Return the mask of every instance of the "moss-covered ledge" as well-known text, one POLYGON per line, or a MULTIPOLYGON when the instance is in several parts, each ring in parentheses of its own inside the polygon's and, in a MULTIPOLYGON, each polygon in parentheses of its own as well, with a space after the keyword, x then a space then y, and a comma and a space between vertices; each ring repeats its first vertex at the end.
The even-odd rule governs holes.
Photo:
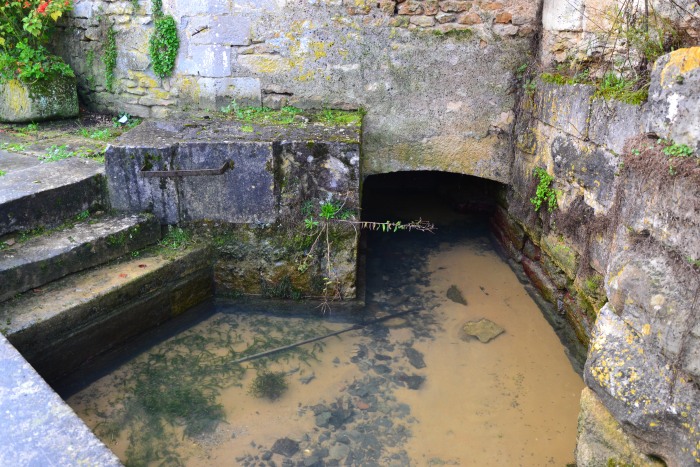
POLYGON ((29 83, 14 79, 5 81, 0 80, 0 122, 14 123, 31 122, 53 119, 77 117, 79 111, 76 82, 76 78, 59 75, 55 75, 35 82, 29 83))

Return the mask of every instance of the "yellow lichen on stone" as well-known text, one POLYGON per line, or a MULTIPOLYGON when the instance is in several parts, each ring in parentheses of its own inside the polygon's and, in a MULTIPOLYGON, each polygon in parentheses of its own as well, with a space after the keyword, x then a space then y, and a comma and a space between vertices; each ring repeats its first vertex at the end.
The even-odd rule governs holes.
POLYGON ((184 76, 181 80, 180 91, 186 101, 193 103, 199 103, 200 97, 200 88, 197 82, 192 79, 184 76))
POLYGON ((664 85, 675 82, 677 76, 684 74, 695 69, 700 68, 700 47, 692 47, 679 49, 670 53, 668 61, 661 72, 661 84, 664 85))
POLYGON ((22 85, 19 81, 13 79, 8 81, 6 84, 6 94, 3 99, 7 102, 7 107, 12 111, 18 114, 21 114, 27 111, 31 105, 31 101, 30 101, 27 87, 22 85))
POLYGON ((251 54, 249 55, 242 55, 238 57, 239 63, 244 67, 255 73, 270 74, 274 74, 288 71, 292 68, 293 64, 292 60, 287 60, 278 55, 266 54, 251 54))

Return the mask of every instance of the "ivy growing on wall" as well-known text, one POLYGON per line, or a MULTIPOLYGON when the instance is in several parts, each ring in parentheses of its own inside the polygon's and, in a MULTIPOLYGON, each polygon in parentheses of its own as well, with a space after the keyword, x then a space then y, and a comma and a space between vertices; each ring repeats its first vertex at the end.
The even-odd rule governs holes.
POLYGON ((106 88, 109 92, 113 92, 114 72, 116 68, 117 57, 116 34, 113 25, 110 25, 107 31, 107 40, 105 46, 103 59, 105 66, 105 84, 106 88))
POLYGON ((177 26, 174 18, 170 15, 164 15, 162 9, 162 0, 153 0, 154 31, 149 40, 149 52, 151 59, 154 73, 158 76, 162 78, 170 76, 174 69, 179 47, 179 39, 177 33, 177 26))

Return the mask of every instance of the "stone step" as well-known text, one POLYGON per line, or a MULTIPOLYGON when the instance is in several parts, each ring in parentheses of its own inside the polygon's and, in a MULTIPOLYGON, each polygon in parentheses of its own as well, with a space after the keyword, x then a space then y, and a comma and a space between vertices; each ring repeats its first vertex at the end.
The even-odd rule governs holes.
POLYGON ((213 295, 213 273, 210 250, 204 246, 163 255, 162 249, 106 264, 96 268, 71 275, 0 305, 0 329, 9 340, 47 381, 52 382, 76 369, 81 363, 170 318, 176 316, 213 295))
POLYGON ((54 162, 41 163, 34 157, 15 154, 0 150, 0 168, 5 174, 0 177, 0 236, 11 232, 58 225, 66 219, 88 209, 94 210, 105 205, 104 172, 104 165, 95 161, 74 157, 54 162))
POLYGON ((79 223, 71 227, 55 231, 23 241, 15 240, 14 244, 0 252, 0 301, 6 300, 20 293, 36 288, 72 273, 101 264, 154 243, 160 239, 160 226, 152 215, 129 215, 106 216, 79 223))

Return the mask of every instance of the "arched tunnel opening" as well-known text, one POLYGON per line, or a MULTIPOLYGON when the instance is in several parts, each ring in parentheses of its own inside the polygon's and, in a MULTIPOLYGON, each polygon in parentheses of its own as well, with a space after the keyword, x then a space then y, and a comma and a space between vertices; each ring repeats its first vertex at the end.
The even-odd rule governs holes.
POLYGON ((491 445, 500 452, 498 458, 514 465, 532 465, 532 458, 549 458, 564 466, 571 461, 575 438, 578 402, 583 383, 570 352, 532 296, 534 289, 509 267, 491 233, 491 219, 507 188, 501 183, 472 176, 441 172, 425 171, 371 175, 364 181, 362 195, 362 220, 372 222, 426 220, 435 224, 434 232, 369 230, 362 233, 361 250, 364 254, 366 311, 373 316, 398 316, 387 321, 387 326, 374 330, 376 337, 372 370, 386 371, 383 358, 398 353, 406 354, 410 363, 403 368, 393 368, 396 382, 407 389, 400 393, 421 425, 412 428, 414 439, 421 440, 410 448, 422 453, 434 447, 436 453, 449 440, 448 432, 463 441, 463 449, 443 448, 470 459, 471 465, 488 465, 493 458, 488 452, 481 457, 478 446, 491 445))
POLYGON ((473 176, 439 171, 403 171, 384 174, 370 175, 365 179, 362 189, 362 219, 376 221, 398 218, 402 220, 411 220, 417 218, 428 220, 437 225, 453 222, 466 215, 477 215, 482 218, 486 218, 494 211, 499 197, 505 194, 506 185, 490 180, 473 176))

